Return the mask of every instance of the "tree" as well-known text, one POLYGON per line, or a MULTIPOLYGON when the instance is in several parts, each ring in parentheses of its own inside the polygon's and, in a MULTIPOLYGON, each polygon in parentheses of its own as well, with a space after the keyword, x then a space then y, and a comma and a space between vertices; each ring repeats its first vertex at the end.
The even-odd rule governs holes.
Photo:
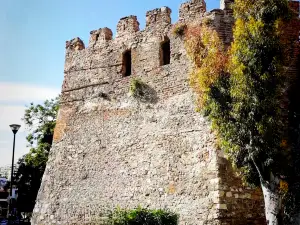
POLYGON ((234 6, 235 25, 234 32, 234 42, 227 53, 218 38, 216 32, 208 28, 201 28, 199 32, 194 33, 195 28, 189 28, 186 37, 186 48, 195 65, 191 78, 191 84, 198 94, 199 100, 199 106, 211 120, 220 140, 220 147, 224 149, 230 159, 243 176, 244 180, 250 184, 262 187, 265 203, 265 211, 268 224, 283 224, 285 218, 285 223, 292 224, 300 224, 300 200, 299 196, 300 188, 300 108, 297 102, 299 98, 299 76, 294 76, 288 72, 289 67, 296 65, 299 47, 298 36, 299 21, 289 7, 287 0, 236 0, 234 6), (228 60, 223 60, 220 56, 227 55, 228 60), (207 40, 208 33, 214 38, 207 40))
POLYGON ((14 180, 15 180, 19 194, 17 203, 18 211, 23 212, 32 212, 34 207, 37 195, 48 158, 48 155, 52 145, 53 135, 56 122, 56 118, 58 110, 59 98, 54 99, 48 100, 41 104, 34 105, 32 102, 28 108, 27 108, 23 119, 30 132, 30 134, 26 137, 30 147, 30 152, 22 157, 18 162, 19 166, 14 180))

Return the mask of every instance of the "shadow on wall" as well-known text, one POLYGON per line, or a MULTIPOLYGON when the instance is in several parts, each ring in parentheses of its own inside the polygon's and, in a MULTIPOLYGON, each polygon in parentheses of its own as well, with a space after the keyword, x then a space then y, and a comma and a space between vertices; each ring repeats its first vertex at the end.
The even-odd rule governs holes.
POLYGON ((137 79, 133 79, 131 82, 130 88, 130 92, 133 97, 139 101, 143 103, 150 103, 155 104, 159 101, 156 90, 147 84, 143 83, 141 80, 137 79))

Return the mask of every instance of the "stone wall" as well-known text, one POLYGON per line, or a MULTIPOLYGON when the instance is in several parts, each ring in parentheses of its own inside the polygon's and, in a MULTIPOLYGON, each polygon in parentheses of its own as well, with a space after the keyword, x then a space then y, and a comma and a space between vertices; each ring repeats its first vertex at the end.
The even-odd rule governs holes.
MULTIPOLYGON (((180 217, 180 224, 194 225, 199 224, 264 224, 262 197, 259 191, 243 187, 239 178, 235 176, 230 165, 215 145, 216 141, 208 121, 195 111, 193 94, 189 88, 188 79, 190 64, 185 51, 183 38, 172 34, 171 11, 167 6, 147 12, 146 27, 141 32, 136 16, 123 17, 118 24, 116 37, 113 39, 112 31, 108 28, 92 31, 88 47, 78 38, 68 41, 66 45, 65 75, 62 90, 62 100, 54 136, 54 142, 38 196, 31 224, 100 224, 107 211, 119 206, 133 208, 139 205, 151 208, 166 208, 178 213, 180 217), (128 94, 131 78, 140 78, 147 86, 147 93, 151 94, 151 99, 136 99, 128 94), (171 60, 170 64, 161 66, 161 44, 170 39, 171 60), (123 77, 125 51, 131 51, 131 75, 123 77)), ((180 21, 187 23, 200 21, 204 18, 209 18, 227 47, 232 40, 232 27, 233 23, 232 12, 229 7, 207 12, 204 0, 193 0, 182 4, 180 8, 180 21)))

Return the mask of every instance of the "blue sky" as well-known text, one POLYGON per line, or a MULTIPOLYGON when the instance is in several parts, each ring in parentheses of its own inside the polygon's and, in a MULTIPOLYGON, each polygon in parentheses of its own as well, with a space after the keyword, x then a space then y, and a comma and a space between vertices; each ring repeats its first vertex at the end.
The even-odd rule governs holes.
MULTIPOLYGON (((11 123, 18 123, 22 124, 22 128, 18 134, 16 149, 16 157, 18 158, 26 152, 26 140, 25 142, 26 131, 21 120, 24 113, 25 106, 32 102, 39 102, 54 97, 59 94, 63 78, 63 74, 65 47, 65 41, 78 36, 88 43, 89 35, 89 31, 104 27, 110 27, 115 34, 117 24, 120 18, 129 15, 137 15, 142 30, 145 25, 145 17, 146 11, 163 6, 169 6, 172 10, 172 22, 177 22, 179 5, 186 0, 112 0, 108 1, 98 0, 6 0, 2 0, 0 7, 0 27, 1 31, 0 40, 0 66, 1 70, 0 77, 0 166, 10 164, 11 156, 12 134, 8 126, 11 123)), ((219 8, 219 0, 207 0, 208 10, 215 8, 219 8)))

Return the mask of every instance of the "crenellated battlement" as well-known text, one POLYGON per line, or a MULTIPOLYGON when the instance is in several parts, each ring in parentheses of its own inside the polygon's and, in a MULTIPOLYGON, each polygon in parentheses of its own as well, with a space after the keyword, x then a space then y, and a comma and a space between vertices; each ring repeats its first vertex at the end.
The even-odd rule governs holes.
POLYGON ((75 38, 69 41, 66 41, 66 49, 69 50, 73 51, 74 50, 80 50, 85 49, 85 45, 83 41, 78 37, 75 38))
MULTIPOLYGON (((140 30, 140 24, 136 16, 132 15, 122 18, 118 21, 115 39, 111 29, 107 27, 91 31, 88 47, 86 49, 83 42, 79 37, 67 42, 66 46, 67 52, 65 66, 65 71, 66 75, 62 91, 71 90, 96 84, 108 79, 112 82, 126 82, 128 76, 146 76, 150 71, 159 70, 163 70, 182 63, 189 65, 184 48, 183 40, 174 35, 171 17, 172 10, 167 7, 161 7, 146 12, 146 20, 145 29, 140 30), (90 76, 77 76, 83 70, 90 76), (101 70, 101 76, 97 76, 97 70, 101 70), (86 72, 90 70, 94 73, 92 74, 86 72), (103 71, 112 71, 108 74, 103 71)), ((227 8, 223 10, 219 9, 206 12, 206 4, 204 0, 191 0, 181 4, 179 11, 179 23, 196 23, 200 24, 204 18, 208 19, 212 28, 216 30, 226 46, 229 46, 232 40, 232 36, 233 16, 227 8)), ((229 0, 221 0, 226 1, 226 5, 229 4, 229 0)))
MULTIPOLYGON (((106 27, 91 31, 88 47, 86 47, 83 41, 78 37, 66 42, 65 80, 63 87, 63 91, 76 89, 82 87, 99 83, 109 80, 112 82, 126 82, 128 76, 145 76, 154 70, 161 74, 167 69, 183 64, 188 68, 189 61, 186 55, 183 40, 174 34, 174 24, 172 24, 171 17, 172 10, 167 7, 161 7, 146 12, 146 20, 145 29, 140 30, 140 24, 136 16, 132 15, 121 18, 117 25, 116 37, 114 39, 112 29, 106 27), (94 72, 88 76, 76 76, 81 71, 90 71, 94 72), (97 75, 101 73, 101 78, 97 75), (106 71, 110 71, 109 75, 106 71)), ((214 9, 208 12, 206 10, 206 2, 203 0, 190 0, 180 5, 179 12, 179 23, 186 24, 193 23, 200 24, 204 22, 216 31, 223 42, 225 47, 229 47, 233 40, 232 30, 234 22, 232 6, 235 0, 220 0, 220 9, 214 9)), ((298 14, 299 5, 299 1, 290 1, 291 8, 298 14)))
POLYGON ((117 25, 117 38, 126 36, 131 36, 133 35, 140 30, 139 26, 140 24, 138 21, 136 16, 135 16, 132 15, 127 17, 121 18, 117 25))
MULTIPOLYGON (((150 35, 157 35, 160 33, 165 34, 166 29, 172 24, 171 17, 172 10, 168 7, 160 7, 146 12, 146 22, 144 30, 140 31, 140 24, 136 16, 132 15, 125 17, 120 19, 117 25, 116 33, 116 37, 119 41, 129 39, 133 39, 141 34, 145 36, 150 35)), ((206 4, 205 0, 191 0, 180 5, 179 12, 179 22, 189 23, 190 22, 197 22, 205 17, 206 9, 206 4)), ((113 31, 109 28, 105 27, 100 29, 91 31, 90 34, 90 38, 88 48, 94 48, 98 44, 107 43, 105 42, 113 40, 113 31)), ((67 49, 73 51, 81 50, 85 49, 82 41, 77 40, 68 41, 67 49), (79 42, 76 44, 74 43, 79 42)), ((234 0, 221 0, 221 5, 224 5, 224 9, 228 9, 228 4, 234 0)))
POLYGON ((181 4, 179 11, 179 21, 184 22, 190 22, 194 20, 200 19, 204 14, 206 11, 206 2, 203 0, 191 0, 191 1, 181 4))
POLYGON ((113 39, 113 34, 112 30, 106 27, 104 28, 99 28, 101 29, 91 31, 90 34, 89 46, 93 46, 98 42, 105 42, 113 39))
POLYGON ((146 15, 146 28, 150 28, 149 27, 153 28, 158 27, 162 27, 167 26, 171 24, 171 9, 168 7, 161 7, 147 12, 146 15))

